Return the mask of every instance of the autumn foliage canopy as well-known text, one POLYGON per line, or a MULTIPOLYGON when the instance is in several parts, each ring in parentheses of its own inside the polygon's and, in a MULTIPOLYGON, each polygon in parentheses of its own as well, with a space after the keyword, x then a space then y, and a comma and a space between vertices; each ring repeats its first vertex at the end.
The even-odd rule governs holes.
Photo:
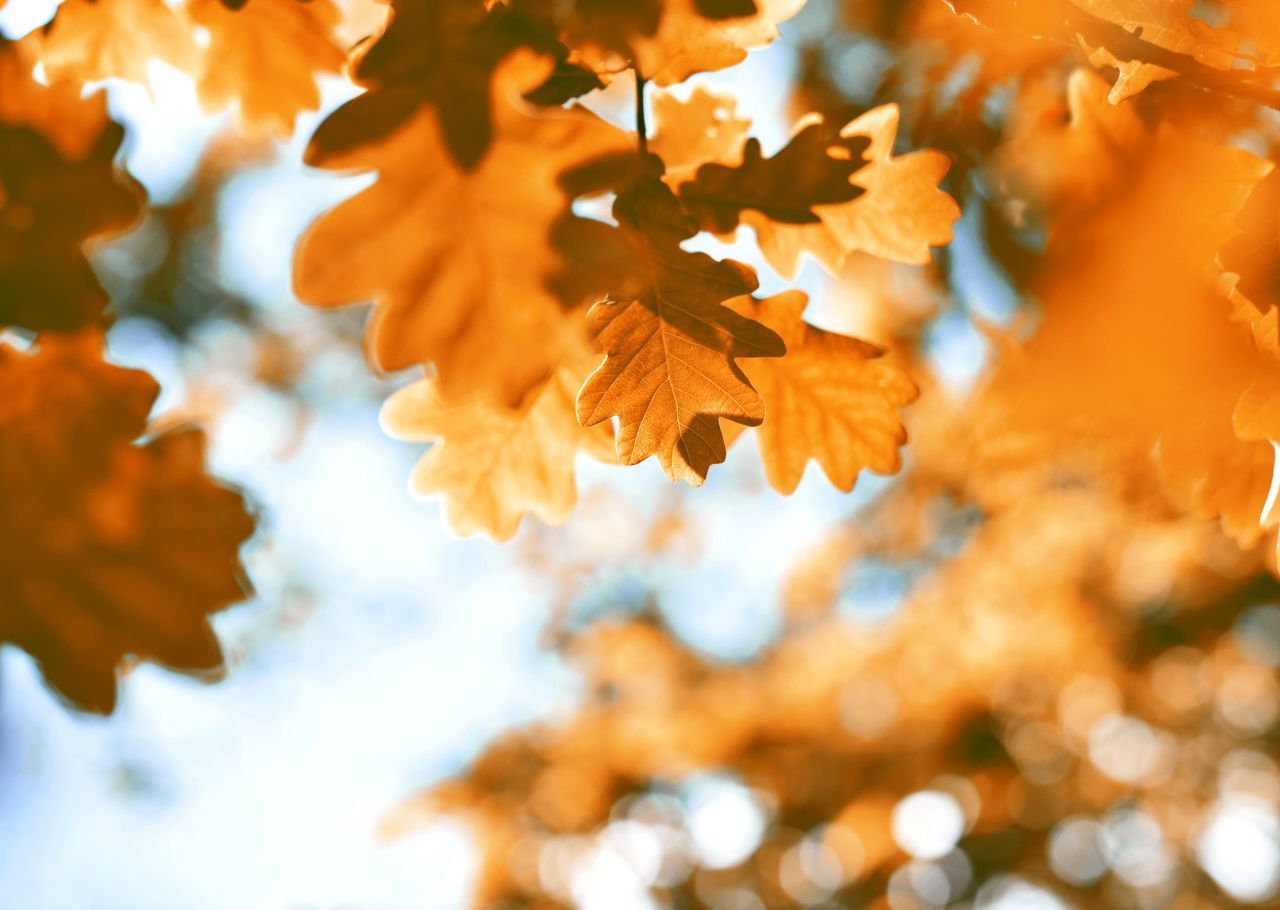
POLYGON ((215 680, 226 668, 209 616, 251 596, 241 545, 269 535, 270 518, 205 470, 204 422, 217 433, 217 400, 196 400, 153 414, 160 383, 107 353, 115 325, 153 319, 182 339, 213 316, 249 324, 261 342, 254 381, 290 388, 306 357, 362 343, 369 370, 398 384, 379 411, 385 433, 423 451, 408 482, 414 495, 439 499, 451 530, 511 544, 553 592, 548 638, 586 682, 574 713, 499 738, 463 774, 409 798, 387 817, 390 835, 446 814, 469 821, 481 852, 476 907, 583 907, 582 870, 611 850, 635 865, 648 907, 697 908, 1004 906, 1009 894, 1041 894, 1055 906, 1196 909, 1264 903, 1280 892, 1280 852, 1260 887, 1220 872, 1203 847, 1232 798, 1280 808, 1276 460, 1280 405, 1280 4, 1270 0, 331 0, 64 0, 47 25, 0 43, 0 637, 27 652, 69 707, 110 714, 124 673, 140 659, 215 680), (886 478, 785 575, 776 638, 749 662, 724 662, 681 641, 649 594, 583 616, 582 594, 613 573, 666 560, 696 572, 699 543, 679 508, 645 518, 578 489, 579 456, 698 487, 725 470, 730 446, 752 446, 779 515, 803 481, 848 495, 867 472, 886 478), (333 310, 328 340, 290 335, 228 291, 191 291, 216 218, 211 192, 294 138, 314 176, 360 187, 319 213, 295 242, 290 306, 333 310), (103 84, 154 85, 157 62, 189 79, 202 110, 234 112, 181 199, 152 200, 125 167, 126 129, 112 119, 103 84), (755 843, 729 862, 698 852, 681 781, 710 772, 732 778, 765 818, 755 843), (165 226, 170 249, 129 289, 111 279, 109 253, 155 223, 165 226), (960 829, 936 852, 903 831, 913 793, 958 806, 960 829), (891 619, 870 624, 841 609, 886 576, 901 588, 891 619), (750 54, 781 40, 792 71, 753 71, 750 54), (351 306, 367 308, 364 325, 341 321, 351 306), (778 109, 745 101, 767 89, 778 109))

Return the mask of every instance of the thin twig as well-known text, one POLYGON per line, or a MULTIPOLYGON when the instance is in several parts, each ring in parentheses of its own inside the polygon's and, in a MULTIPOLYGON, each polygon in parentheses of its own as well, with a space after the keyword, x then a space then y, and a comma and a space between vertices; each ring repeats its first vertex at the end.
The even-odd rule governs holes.
POLYGON ((638 148, 641 156, 647 155, 647 131, 645 105, 645 90, 646 80, 640 72, 638 68, 633 66, 635 77, 636 129, 638 136, 638 148))

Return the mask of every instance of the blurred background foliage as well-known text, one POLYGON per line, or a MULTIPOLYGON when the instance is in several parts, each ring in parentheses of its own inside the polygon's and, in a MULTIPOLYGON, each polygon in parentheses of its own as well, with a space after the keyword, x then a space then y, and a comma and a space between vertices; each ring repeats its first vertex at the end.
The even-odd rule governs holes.
MULTIPOLYGON (((111 112, 127 129, 121 161, 150 197, 134 229, 93 249, 92 266, 112 302, 111 357, 161 381, 160 421, 210 427, 212 468, 256 500, 261 524, 245 555, 256 598, 217 619, 231 675, 213 690, 141 667, 124 681, 119 712, 108 720, 63 715, 23 655, 5 653, 0 708, 0 887, 13 908, 240 907, 287 910, 423 907, 765 910, 775 908, 1173 908, 1269 906, 1280 896, 1280 595, 1269 545, 1193 515, 1122 443, 1082 446, 1047 460, 1034 441, 994 430, 1010 393, 992 378, 996 353, 1028 336, 1044 315, 1042 262, 1054 221, 1076 205, 1103 206, 1130 168, 1070 131, 1105 94, 1076 46, 982 27, 937 0, 811 0, 776 43, 732 71, 690 81, 732 90, 773 149, 796 117, 815 110, 837 124, 890 101, 901 106, 900 149, 941 148, 954 161, 943 187, 963 205, 956 241, 924 267, 854 255, 836 277, 806 261, 799 282, 817 300, 821 324, 887 344, 921 381, 904 471, 892 479, 864 476, 851 496, 836 494, 812 470, 794 498, 769 493, 747 436, 701 490, 670 486, 652 464, 629 472, 585 466, 582 503, 562 528, 527 522, 509 547, 447 536, 435 504, 409 503, 402 490, 414 453, 379 434, 377 405, 405 376, 371 377, 361 352, 362 313, 316 313, 292 299, 291 246, 307 220, 369 179, 323 177, 301 166, 301 150, 320 115, 304 115, 291 142, 243 138, 226 114, 204 114, 181 76, 107 88, 111 112)), ((1135 132, 1170 124, 1193 136, 1272 156, 1280 126, 1256 105, 1170 80, 1126 102, 1135 132)), ((41 5, 9 0, 0 23, 12 38, 41 23, 41 5)), ((326 112, 352 93, 337 77, 321 83, 326 112)), ((606 92, 594 106, 625 122, 626 101, 606 92)))

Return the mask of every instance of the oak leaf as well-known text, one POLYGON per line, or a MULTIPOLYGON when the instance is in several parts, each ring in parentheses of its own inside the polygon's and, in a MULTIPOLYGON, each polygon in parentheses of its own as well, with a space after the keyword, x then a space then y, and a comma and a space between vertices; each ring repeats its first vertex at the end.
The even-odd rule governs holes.
POLYGON ((732 166, 716 163, 703 164, 693 179, 679 185, 680 202, 703 230, 723 235, 737 229, 744 210, 749 210, 777 223, 807 224, 820 222, 815 206, 847 203, 865 192, 849 180, 864 164, 861 153, 870 144, 866 137, 829 137, 820 119, 804 120, 785 147, 772 157, 763 159, 758 139, 747 140, 740 162, 732 166))
POLYGON ((783 224, 755 211, 745 212, 742 221, 755 229, 762 251, 773 267, 788 278, 797 272, 801 253, 808 251, 832 272, 838 272, 848 254, 858 250, 880 257, 913 264, 927 263, 931 260, 930 247, 947 245, 953 237, 952 226, 961 214, 956 202, 938 186, 951 164, 945 154, 927 149, 896 157, 892 154, 899 121, 897 105, 886 105, 868 112, 840 129, 840 137, 848 142, 864 136, 870 143, 865 155, 869 163, 852 174, 851 183, 865 191, 846 203, 814 205, 819 224, 783 224))
POLYGON ((70 331, 103 321, 108 300, 83 251, 85 243, 119 231, 137 219, 142 192, 138 186, 114 167, 113 160, 125 135, 121 126, 102 120, 93 143, 80 157, 67 158, 42 134, 28 127, 0 124, 0 325, 38 330, 70 331))
POLYGON ((43 83, 33 78, 40 55, 37 32, 17 41, 0 38, 0 124, 29 127, 44 136, 66 159, 84 159, 99 138, 108 122, 106 99, 102 92, 82 98, 82 86, 78 81, 62 79, 43 83))
POLYGON ((290 136, 298 113, 318 108, 320 101, 317 74, 339 74, 346 61, 346 53, 336 42, 335 31, 341 16, 331 0, 248 0, 231 8, 220 0, 189 0, 188 11, 193 22, 208 30, 209 42, 197 87, 205 109, 219 109, 238 101, 238 119, 249 135, 290 136))
POLYGON ((867 469, 886 475, 900 468, 899 450, 907 436, 897 411, 919 394, 913 382, 898 366, 882 359, 884 350, 862 340, 818 329, 802 320, 807 298, 801 291, 789 291, 764 300, 742 296, 725 305, 776 332, 787 346, 784 358, 745 360, 743 370, 764 401, 765 421, 755 431, 768 480, 776 491, 788 496, 796 489, 810 460, 817 461, 833 486, 846 493, 852 490, 859 471, 867 469))
POLYGON ((115 77, 130 80, 145 85, 149 83, 147 67, 152 60, 160 60, 184 72, 195 74, 200 67, 200 51, 193 37, 190 23, 182 12, 161 0, 67 0, 59 6, 55 17, 44 29, 41 44, 41 59, 50 78, 54 80, 69 79, 84 83, 115 77))
POLYGON ((419 364, 434 363, 442 393, 452 398, 492 395, 514 407, 561 362, 560 340, 567 313, 544 284, 555 266, 547 233, 568 202, 555 180, 562 169, 621 146, 624 134, 581 111, 549 111, 534 117, 517 93, 541 80, 547 69, 542 61, 518 54, 499 73, 496 106, 499 118, 496 140, 477 168, 467 171, 454 162, 436 109, 423 107, 407 126, 383 141, 336 155, 313 145, 309 160, 330 168, 378 170, 376 183, 319 218, 301 239, 294 264, 298 297, 316 306, 333 307, 375 298, 377 303, 367 337, 371 359, 385 371, 419 364))
POLYGON ((722 19, 739 18, 755 14, 758 10, 755 0, 694 0, 695 8, 700 15, 710 19, 722 19))
POLYGON ((1248 86, 1259 59, 1245 51, 1241 35, 1229 28, 1212 26, 1194 13, 1196 0, 1162 0, 1158 3, 1136 0, 945 0, 956 12, 968 14, 986 25, 1013 29, 1036 36, 1079 43, 1095 66, 1114 68, 1119 73, 1109 97, 1116 104, 1139 93, 1155 82, 1184 76, 1205 87, 1233 91, 1248 86))
POLYGON ((34 656, 49 683, 80 708, 106 713, 115 706, 118 669, 127 656, 155 660, 173 669, 206 674, 220 670, 223 658, 206 616, 246 596, 236 552, 254 528, 240 495, 213 483, 203 471, 203 437, 196 431, 176 431, 138 442, 159 388, 146 373, 111 366, 101 361, 99 335, 82 336, 42 336, 35 353, 0 346, 0 384, 7 392, 0 401, 0 486, 5 502, 0 528, 0 640, 16 644, 34 656))
MULTIPOLYGON (((540 8, 525 16, 523 5, 484 4, 470 0, 398 0, 384 31, 357 51, 351 65, 352 79, 367 91, 339 108, 325 120, 312 139, 313 156, 342 155, 366 144, 378 144, 429 109, 434 113, 442 141, 458 166, 464 170, 474 169, 484 156, 494 135, 494 78, 503 61, 520 47, 554 55, 560 48, 552 23, 545 21, 540 8)), ((536 84, 524 88, 536 93, 536 84)))
POLYGON ((613 213, 632 243, 643 272, 632 286, 593 307, 587 318, 606 359, 587 380, 578 396, 577 417, 586 427, 618 416, 617 449, 620 462, 630 465, 655 455, 670 478, 701 485, 711 465, 725 460, 725 445, 717 420, 724 418, 751 427, 764 419, 762 402, 735 361, 740 357, 780 357, 786 350, 775 332, 722 306, 724 301, 754 290, 758 282, 749 268, 732 260, 718 261, 705 254, 685 252, 679 245, 698 231, 669 188, 653 175, 619 194, 613 213))
POLYGON ((1108 100, 1109 87, 1105 79, 1087 68, 1076 69, 1068 79, 1065 104, 1056 77, 1029 84, 1021 93, 1007 129, 1007 138, 992 157, 992 169, 1012 194, 1051 210, 1062 209, 1086 211, 1117 189, 1117 185, 1128 178, 1137 157, 1150 142, 1150 133, 1134 104, 1111 104, 1108 100))
POLYGON ((731 94, 714 92, 697 85, 686 100, 681 100, 669 91, 656 92, 651 97, 656 132, 649 140, 649 150, 662 159, 666 168, 663 179, 674 187, 692 177, 700 166, 710 163, 732 165, 740 161, 744 144, 751 124, 750 120, 739 116, 736 109, 737 99, 731 94))
POLYGON ((525 512, 531 512, 549 524, 559 524, 570 514, 577 499, 573 459, 580 450, 605 461, 614 460, 611 427, 582 428, 575 419, 574 398, 584 373, 563 367, 520 407, 512 408, 493 398, 454 402, 443 397, 435 379, 422 379, 394 394, 384 405, 380 419, 388 435, 407 441, 434 443, 414 469, 411 487, 418 496, 443 495, 447 518, 454 531, 464 537, 481 531, 499 542, 513 537, 525 512))
POLYGON ((657 30, 651 37, 640 37, 633 42, 634 61, 640 72, 659 85, 666 86, 681 82, 696 73, 721 70, 741 62, 750 50, 765 46, 778 38, 778 25, 796 15, 806 0, 758 0, 756 11, 750 15, 726 19, 706 18, 700 7, 706 8, 707 0, 667 0, 664 13, 657 30))

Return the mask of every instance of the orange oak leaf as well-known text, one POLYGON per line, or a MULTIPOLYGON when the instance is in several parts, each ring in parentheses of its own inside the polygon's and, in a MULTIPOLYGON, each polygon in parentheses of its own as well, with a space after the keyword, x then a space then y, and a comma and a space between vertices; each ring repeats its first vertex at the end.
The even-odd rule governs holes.
POLYGON ((447 518, 454 531, 464 537, 481 531, 499 542, 513 537, 525 512, 531 512, 550 525, 560 524, 570 513, 577 500, 574 460, 579 451, 608 462, 614 460, 611 428, 607 425, 588 429, 579 425, 574 415, 574 398, 584 372, 562 368, 517 409, 490 398, 456 403, 443 398, 435 379, 422 379, 394 394, 384 405, 380 419, 387 434, 406 441, 434 443, 414 469, 411 487, 418 496, 443 495, 447 518))
POLYGON ((238 117, 244 131, 250 135, 289 136, 299 113, 317 108, 321 100, 316 78, 320 73, 338 74, 347 60, 344 49, 338 45, 335 31, 341 19, 333 0, 247 0, 232 7, 219 0, 189 0, 188 11, 193 22, 208 30, 209 42, 197 87, 205 109, 220 109, 238 101, 238 117))
POLYGON ((203 436, 194 430, 168 433, 137 443, 159 388, 148 374, 102 363, 99 335, 43 336, 35 353, 0 347, 0 481, 5 503, 0 526, 0 640, 21 646, 35 658, 49 683, 80 708, 106 713, 115 707, 118 669, 129 656, 154 660, 176 670, 208 674, 221 670, 222 654, 207 620, 208 615, 246 596, 237 552, 254 527, 239 495, 212 482, 203 471, 203 436))
POLYGON ((721 70, 741 62, 750 50, 765 46, 777 38, 779 24, 793 17, 804 6, 805 0, 758 0, 756 11, 749 15, 730 18, 707 18, 705 14, 706 0, 667 0, 665 10, 656 32, 651 36, 640 36, 633 41, 633 59, 640 72, 659 85, 666 86, 681 82, 696 73, 721 70))
POLYGON ((515 0, 525 8, 545 6, 538 13, 556 24, 572 48, 589 47, 630 56, 633 40, 654 34, 663 15, 665 0, 571 0, 567 3, 557 0, 547 3, 543 0, 515 0))
MULTIPOLYGON (((1241 38, 1229 29, 1214 27, 1192 14, 1195 0, 1170 0, 1157 4, 1139 0, 1072 0, 1074 5, 1089 15, 1120 27, 1123 31, 1174 55, 1184 56, 1204 66, 1223 71, 1230 70, 1237 59, 1242 59, 1238 51, 1241 38)), ((1141 92, 1154 82, 1177 77, 1178 71, 1153 60, 1151 56, 1129 49, 1129 42, 1121 40, 1102 45, 1087 35, 1077 35, 1095 65, 1115 67, 1119 75, 1109 97, 1112 103, 1118 103, 1141 92)))
POLYGON ((743 370, 764 401, 765 421, 755 430, 768 480, 777 491, 787 496, 796 489, 810 460, 817 461, 834 487, 844 492, 851 491, 861 469, 889 475, 900 468, 899 450, 907 436, 897 411, 917 397, 917 387, 900 367, 881 358, 884 350, 861 340, 816 328, 802 320, 807 298, 803 292, 789 291, 764 300, 741 296, 725 305, 776 332, 787 346, 784 358, 745 360, 743 370))
POLYGON ((630 466, 655 454, 669 478, 701 485, 711 465, 725 460, 725 445, 717 420, 722 418, 754 427, 764 418, 762 401, 736 363, 739 357, 778 357, 786 350, 775 332, 722 306, 724 301, 756 289, 755 273, 740 263, 684 251, 679 245, 698 231, 669 188, 655 176, 643 179, 619 195, 613 213, 630 238, 644 271, 634 286, 593 307, 587 318, 606 359, 590 376, 578 396, 577 415, 584 427, 618 416, 617 450, 620 461, 630 466))
POLYGON ((548 67, 531 56, 517 55, 500 72, 497 84, 498 133, 478 168, 464 171, 452 158, 435 109, 424 107, 408 125, 382 143, 362 146, 338 156, 313 147, 310 160, 330 168, 378 170, 377 182, 314 222, 299 244, 295 264, 295 285, 302 300, 326 308, 376 298, 377 306, 367 335, 371 357, 381 369, 396 370, 416 364, 434 363, 442 393, 451 398, 493 395, 513 407, 560 363, 565 310, 544 284, 555 264, 547 234, 568 201, 555 180, 562 169, 621 146, 625 135, 580 111, 549 111, 533 117, 518 93, 540 82, 548 67))
POLYGON ((1143 91, 1154 82, 1183 77, 1207 88, 1249 94, 1258 87, 1251 82, 1260 59, 1245 48, 1252 43, 1230 28, 1213 26, 1197 14, 1195 0, 1034 0, 944 0, 955 10, 992 27, 1014 29, 1030 35, 1078 43, 1095 66, 1115 69, 1118 75, 1109 97, 1116 104, 1143 91))
POLYGON ((913 264, 927 263, 931 260, 930 248, 948 244, 953 236, 952 226, 961 214, 957 203, 938 186, 951 164, 945 154, 927 149, 896 157, 892 154, 899 121, 897 105, 884 105, 865 114, 841 128, 839 136, 848 141, 864 136, 870 142, 866 155, 869 163, 851 175, 852 183, 866 192, 847 202, 813 206, 819 224, 783 224, 755 211, 745 211, 742 221, 755 229, 763 254, 778 271, 789 278, 798 271, 800 254, 807 251, 833 272, 838 272, 848 254, 858 250, 880 257, 913 264))
POLYGON ((55 17, 44 30, 41 42, 41 59, 52 80, 69 79, 82 83, 116 77, 148 85, 147 65, 153 60, 161 60, 182 71, 194 74, 200 67, 200 51, 193 37, 191 26, 182 11, 161 0, 67 0, 59 6, 55 17))

